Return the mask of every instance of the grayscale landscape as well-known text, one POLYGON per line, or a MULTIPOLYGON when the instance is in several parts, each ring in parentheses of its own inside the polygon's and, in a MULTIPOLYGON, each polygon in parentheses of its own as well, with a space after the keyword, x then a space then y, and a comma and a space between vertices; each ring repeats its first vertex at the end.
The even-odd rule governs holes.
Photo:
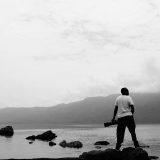
POLYGON ((27 159, 82 160, 144 160, 159 159, 160 155, 160 83, 160 0, 0 0, 0 159, 27 159), (135 105, 132 105, 130 98, 123 99, 123 103, 118 103, 117 97, 121 95, 121 89, 125 87, 130 91, 125 95, 130 95, 135 105), (124 125, 130 125, 131 135, 127 128, 124 135, 124 125), (116 118, 126 118, 126 116, 131 116, 123 123, 116 118), (113 116, 118 106, 117 115, 113 116), (123 142, 121 148, 118 148, 122 140, 123 142), (134 137, 136 131, 137 139, 134 137), (136 129, 134 124, 135 118, 136 129))

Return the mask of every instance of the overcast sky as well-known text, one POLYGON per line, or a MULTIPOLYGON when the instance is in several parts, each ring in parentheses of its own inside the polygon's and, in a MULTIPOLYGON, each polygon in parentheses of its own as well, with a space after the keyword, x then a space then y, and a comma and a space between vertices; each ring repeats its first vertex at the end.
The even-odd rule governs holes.
POLYGON ((0 0, 0 107, 19 107, 48 106, 80 100, 87 97, 96 96, 106 96, 113 93, 118 93, 121 87, 126 86, 133 92, 159 92, 160 86, 160 0, 0 0))

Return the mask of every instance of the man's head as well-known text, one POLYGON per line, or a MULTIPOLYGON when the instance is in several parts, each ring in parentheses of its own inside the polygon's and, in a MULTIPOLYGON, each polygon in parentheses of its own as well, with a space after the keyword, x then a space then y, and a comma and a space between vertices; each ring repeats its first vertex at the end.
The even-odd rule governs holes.
POLYGON ((123 95, 129 95, 129 90, 125 87, 121 89, 122 96, 123 95))

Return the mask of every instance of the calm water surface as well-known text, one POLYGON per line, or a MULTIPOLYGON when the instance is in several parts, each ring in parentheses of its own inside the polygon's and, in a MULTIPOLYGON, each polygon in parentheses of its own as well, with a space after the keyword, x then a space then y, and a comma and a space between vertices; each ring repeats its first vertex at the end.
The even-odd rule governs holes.
MULTIPOLYGON (((103 126, 80 126, 76 127, 76 126, 62 129, 53 129, 51 130, 59 136, 53 141, 58 144, 57 145, 52 147, 49 146, 48 142, 36 141, 31 144, 25 139, 27 136, 41 134, 48 129, 42 130, 16 130, 14 136, 11 138, 0 137, 0 159, 15 158, 40 158, 44 157, 49 158, 72 157, 78 157, 81 153, 92 150, 97 150, 94 145, 95 142, 101 140, 106 140, 110 142, 109 145, 101 148, 102 150, 108 148, 114 148, 116 141, 116 127, 103 128, 103 126), (63 140, 69 141, 78 140, 83 143, 83 149, 77 149, 63 148, 58 145, 59 143, 63 140)), ((141 144, 149 145, 151 148, 145 148, 149 154, 149 155, 160 156, 160 125, 137 125, 136 132, 137 132, 137 136, 141 144)), ((126 130, 125 138, 124 143, 122 147, 133 146, 129 132, 126 130)))

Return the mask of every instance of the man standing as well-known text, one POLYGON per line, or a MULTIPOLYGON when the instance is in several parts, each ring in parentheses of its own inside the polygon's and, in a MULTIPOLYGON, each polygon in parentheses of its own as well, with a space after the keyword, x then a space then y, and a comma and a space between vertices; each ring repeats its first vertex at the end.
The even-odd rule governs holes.
POLYGON ((114 121, 117 113, 118 111, 118 118, 117 135, 117 140, 116 149, 119 150, 124 139, 125 128, 127 127, 132 137, 132 141, 134 142, 134 146, 137 147, 139 147, 139 143, 138 143, 135 131, 135 123, 133 115, 134 113, 134 104, 132 99, 129 95, 129 90, 126 88, 122 88, 121 90, 121 94, 123 95, 118 96, 115 102, 115 106, 114 113, 113 117, 112 122, 114 121))

